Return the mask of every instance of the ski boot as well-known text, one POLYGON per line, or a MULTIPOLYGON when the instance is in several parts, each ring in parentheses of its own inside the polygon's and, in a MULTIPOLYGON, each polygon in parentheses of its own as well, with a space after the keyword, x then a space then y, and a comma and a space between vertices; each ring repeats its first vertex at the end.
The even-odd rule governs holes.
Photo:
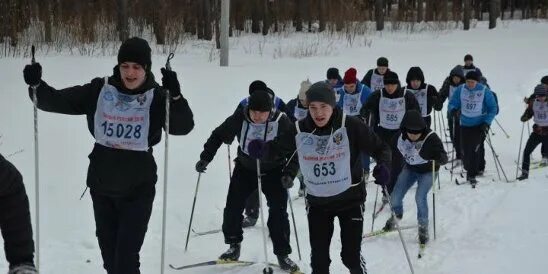
POLYGON ((288 272, 292 273, 300 271, 300 270, 299 266, 286 255, 280 255, 282 256, 277 256, 278 262, 281 269, 288 272))
POLYGON ((258 218, 254 218, 249 216, 247 216, 243 219, 242 224, 242 228, 245 228, 255 226, 256 222, 257 222, 258 218))
POLYGON ((15 266, 9 270, 8 274, 38 274, 38 272, 35 267, 31 264, 21 264, 15 266))
POLYGON ((420 243, 422 245, 427 244, 429 240, 429 236, 428 227, 427 225, 425 226, 420 225, 418 229, 419 244, 420 243))
POLYGON ((234 244, 230 244, 230 248, 222 254, 221 255, 219 258, 219 260, 228 261, 238 261, 240 254, 241 245, 240 243, 236 243, 234 244))
MULTIPOLYGON (((387 231, 391 231, 395 229, 396 229, 396 219, 395 221, 394 216, 391 216, 386 222, 386 223, 382 230, 387 231)), ((401 220, 402 216, 403 215, 398 215, 400 216, 396 216, 397 221, 399 222, 401 220)))
POLYGON ((517 180, 521 181, 524 180, 528 179, 528 172, 524 171, 523 171, 521 175, 518 177, 517 176, 517 180))
POLYGON ((467 180, 470 184, 473 187, 471 188, 475 188, 478 182, 475 177, 469 176, 467 176, 467 180))

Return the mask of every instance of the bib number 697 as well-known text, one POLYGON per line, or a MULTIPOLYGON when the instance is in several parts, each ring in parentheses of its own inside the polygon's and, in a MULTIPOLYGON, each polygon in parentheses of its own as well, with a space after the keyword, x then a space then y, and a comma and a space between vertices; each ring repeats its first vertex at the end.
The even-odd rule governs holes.
POLYGON ((313 168, 314 172, 314 175, 317 177, 330 175, 334 175, 336 174, 335 163, 333 162, 328 162, 330 163, 325 162, 320 165, 319 163, 315 164, 313 168))

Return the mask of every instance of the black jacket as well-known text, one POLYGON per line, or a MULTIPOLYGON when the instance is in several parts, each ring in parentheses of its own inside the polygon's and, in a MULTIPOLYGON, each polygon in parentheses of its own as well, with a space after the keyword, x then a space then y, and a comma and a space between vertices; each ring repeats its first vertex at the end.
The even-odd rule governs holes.
MULTIPOLYGON (((150 124, 148 142, 150 147, 149 151, 135 151, 111 148, 96 143, 89 157, 90 161, 87 179, 87 185, 97 193, 115 197, 131 195, 144 189, 153 188, 157 178, 156 172, 157 168, 152 152, 152 146, 156 145, 161 139, 163 128, 165 124, 165 111, 166 91, 156 83, 152 72, 147 72, 147 80, 139 89, 131 91, 124 88, 119 75, 115 75, 108 78, 108 83, 117 88, 119 92, 132 95, 144 93, 148 90, 154 88, 154 94, 150 109, 150 124)), ((104 84, 104 78, 97 78, 82 86, 75 86, 58 90, 50 86, 42 80, 37 89, 38 108, 45 111, 73 115, 86 115, 90 133, 94 136, 94 119, 98 98, 104 84)), ((186 99, 182 98, 170 103, 170 118, 169 133, 175 135, 186 135, 194 128, 193 114, 186 99)), ((32 89, 29 87, 29 95, 32 100, 32 89)))
MULTIPOLYGON (((398 140, 403 137, 404 140, 409 140, 406 133, 402 128, 402 133, 395 136, 392 142, 392 146, 394 150, 399 152, 393 155, 393 160, 400 166, 406 165, 409 169, 415 172, 422 173, 432 172, 432 160, 436 161, 435 166, 436 171, 438 171, 441 165, 445 165, 448 161, 448 158, 442 142, 435 132, 430 135, 423 144, 419 154, 424 160, 428 160, 428 163, 416 165, 410 165, 404 161, 401 151, 397 148, 398 140)), ((426 137, 433 130, 426 128, 419 139, 416 141, 423 141, 426 137)))
MULTIPOLYGON (((366 74, 361 81, 361 83, 367 85, 367 87, 371 88, 371 80, 373 72, 380 75, 380 74, 376 68, 374 69, 370 69, 366 74)), ((388 68, 385 74, 391 70, 389 69, 388 68)))
POLYGON ((298 98, 294 98, 287 103, 286 108, 287 112, 286 113, 292 122, 298 121, 294 114, 295 108, 297 107, 301 108, 305 108, 301 103, 299 99, 298 98))
POLYGON ((13 164, 6 159, 0 154, 0 199, 5 196, 11 195, 20 191, 23 187, 22 180, 22 176, 13 164))
MULTIPOLYGON (((365 184, 361 181, 363 174, 360 153, 367 153, 375 159, 377 163, 382 163, 390 167, 391 157, 391 152, 389 146, 385 143, 358 117, 347 116, 345 124, 350 144, 350 164, 351 168, 352 184, 359 184, 338 195, 330 197, 316 197, 309 194, 306 196, 308 205, 313 206, 321 206, 334 211, 341 210, 361 204, 365 202, 366 196, 365 184)), ((327 125, 318 129, 310 115, 298 123, 301 132, 309 133, 315 130, 314 135, 322 136, 329 135, 341 127, 343 111, 338 107, 336 107, 327 125)))
POLYGON ((405 89, 399 88, 392 94, 388 94, 384 88, 382 90, 376 91, 371 94, 368 99, 366 103, 361 107, 360 114, 367 122, 370 118, 372 127, 378 127, 379 123, 379 104, 381 96, 380 96, 383 91, 383 97, 390 98, 399 98, 405 96, 406 111, 414 109, 420 112, 420 107, 415 97, 412 93, 408 92, 403 93, 405 89))
POLYGON ((438 99, 435 106, 434 107, 435 110, 440 111, 442 110, 445 100, 450 99, 449 96, 449 92, 451 87, 455 88, 462 84, 466 83, 465 82, 464 78, 459 78, 462 80, 456 84, 453 83, 452 79, 453 75, 449 75, 445 80, 442 85, 441 90, 440 88, 438 99))
MULTIPOLYGON (((427 114, 430 114, 435 105, 437 105, 439 95, 437 89, 432 85, 428 84, 427 91, 427 114)), ((423 83, 422 83, 418 90, 421 90, 425 88, 427 84, 423 83)), ((406 88, 409 92, 413 92, 414 91, 409 84, 406 88)))
MULTIPOLYGON (((260 161, 261 165, 261 173, 278 168, 283 169, 283 173, 294 178, 298 170, 298 163, 294 161, 290 162, 286 168, 285 166, 295 150, 295 137, 296 131, 295 126, 283 112, 276 110, 270 117, 269 122, 274 121, 278 119, 278 135, 271 141, 267 142, 267 152, 260 161)), ((247 107, 243 107, 240 111, 236 111, 224 121, 221 125, 214 129, 210 136, 204 145, 204 149, 200 155, 200 159, 208 162, 212 161, 217 151, 222 144, 231 144, 236 136, 239 143, 244 122, 247 126, 250 121, 247 107)), ((243 152, 240 143, 236 159, 244 168, 256 171, 256 160, 243 152)))

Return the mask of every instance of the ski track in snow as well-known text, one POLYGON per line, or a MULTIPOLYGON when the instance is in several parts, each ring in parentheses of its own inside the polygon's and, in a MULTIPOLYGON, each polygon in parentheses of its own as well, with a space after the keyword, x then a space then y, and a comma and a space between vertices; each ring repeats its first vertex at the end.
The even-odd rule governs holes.
MULTIPOLYGON (((226 250, 222 233, 190 238, 189 251, 184 253, 184 245, 197 176, 193 169, 203 144, 212 130, 234 111, 237 104, 247 93, 248 84, 254 79, 264 79, 286 103, 297 95, 300 82, 308 77, 313 81, 324 79, 326 69, 331 66, 338 66, 342 74, 350 66, 356 66, 360 78, 373 66, 378 56, 387 56, 392 67, 403 81, 410 66, 420 65, 425 73, 427 82, 439 88, 451 68, 462 61, 463 55, 470 52, 498 95, 501 108, 497 118, 512 137, 508 140, 494 122, 492 128, 495 133, 491 138, 509 179, 514 179, 521 126, 519 118, 523 110, 522 97, 528 96, 541 77, 548 74, 548 59, 544 45, 548 45, 548 23, 541 23, 513 21, 490 32, 482 21, 476 29, 465 32, 459 30, 433 34, 424 33, 412 35, 401 33, 372 34, 373 43, 370 48, 347 48, 335 56, 272 60, 269 56, 270 45, 266 45, 264 56, 244 54, 237 45, 231 56, 231 68, 219 68, 217 62, 209 63, 203 52, 191 50, 184 54, 176 54, 171 64, 178 73, 184 95, 189 101, 195 116, 196 128, 187 136, 170 138, 166 267, 166 273, 220 273, 229 274, 261 273, 263 257, 260 220, 257 227, 245 230, 241 259, 260 262, 248 267, 223 266, 198 268, 186 271, 171 270, 167 265, 191 264, 214 259, 226 250)), ((497 274, 512 273, 544 274, 548 268, 545 252, 548 243, 547 220, 544 216, 548 208, 545 198, 548 194, 548 169, 533 170, 527 182, 504 183, 498 180, 490 149, 486 144, 487 175, 474 190, 468 185, 456 186, 447 170, 441 170, 441 190, 436 192, 437 237, 434 241, 431 214, 430 241, 423 259, 417 259, 418 246, 417 231, 413 229, 402 231, 417 274, 457 274, 466 273, 497 274)), ((59 115, 40 111, 39 116, 40 129, 41 259, 42 273, 102 273, 102 262, 94 231, 93 213, 89 194, 78 200, 84 190, 88 159, 93 143, 83 116, 59 115)), ((32 105, 27 94, 21 71, 29 59, 0 59, 0 81, 3 87, 0 103, 0 151, 5 155, 24 150, 10 158, 23 174, 34 219, 34 161, 32 105)), ((228 184, 226 147, 222 146, 201 181, 193 227, 197 232, 220 228, 228 184)), ((57 88, 84 83, 111 72, 116 57, 41 56, 38 52, 37 59, 43 66, 45 81, 57 88)), ((369 274, 410 273, 398 235, 392 234, 364 240, 362 244, 369 274)), ((159 143, 154 151, 158 166, 157 196, 141 256, 141 273, 159 273, 163 179, 163 143, 159 143)), ((291 222, 293 257, 305 273, 311 273, 307 219, 303 199, 293 201, 303 260, 299 262, 291 222)), ((331 248, 331 273, 348 273, 340 259, 340 231, 336 223, 331 248)), ((413 188, 404 199, 405 213, 401 224, 416 224, 416 210, 413 188)), ((369 183, 363 233, 369 232, 376 185, 369 183)), ((153 56, 153 70, 160 81, 159 65, 165 63, 165 56, 153 56)), ((390 215, 386 207, 375 222, 375 229, 380 229, 390 215)), ((0 249, 0 272, 8 271, 4 255, 0 249)), ((269 241, 269 261, 276 261, 269 241)), ((295 35, 288 43, 300 41, 299 35, 295 35)), ((539 158, 539 148, 531 156, 539 158)), ((233 144, 231 151, 234 159, 236 148, 233 144)), ((296 187, 291 190, 293 196, 298 195, 296 187)))

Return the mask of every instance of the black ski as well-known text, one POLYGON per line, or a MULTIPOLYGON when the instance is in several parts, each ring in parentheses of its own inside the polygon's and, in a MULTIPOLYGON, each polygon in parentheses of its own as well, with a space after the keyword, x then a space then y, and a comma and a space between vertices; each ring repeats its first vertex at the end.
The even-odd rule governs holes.
POLYGON ((176 270, 180 270, 199 267, 210 266, 219 265, 240 266, 247 266, 251 265, 256 264, 256 262, 246 261, 233 261, 221 260, 217 259, 219 260, 214 260, 188 265, 179 266, 175 266, 171 264, 169 265, 172 269, 176 270))

